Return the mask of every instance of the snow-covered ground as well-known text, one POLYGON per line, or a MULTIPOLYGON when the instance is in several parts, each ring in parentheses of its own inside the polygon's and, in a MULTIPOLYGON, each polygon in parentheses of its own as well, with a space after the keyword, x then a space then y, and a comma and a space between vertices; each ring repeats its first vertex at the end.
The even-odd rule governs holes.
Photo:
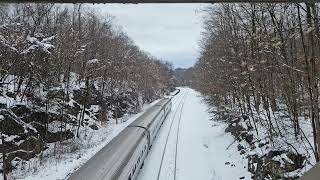
POLYGON ((241 178, 246 179, 250 179, 251 175, 247 170, 247 159, 241 156, 237 150, 236 144, 231 143, 235 140, 230 134, 224 132, 226 126, 225 124, 210 120, 212 118, 208 112, 208 107, 198 92, 188 88, 181 88, 181 92, 173 98, 173 105, 171 113, 169 114, 158 135, 139 175, 138 180, 169 180, 173 179, 184 180, 233 180, 241 178), (168 143, 166 141, 168 136, 168 143), (172 122, 172 127, 170 127, 172 122))
MULTIPOLYGON (((156 100, 150 104, 145 105, 140 113, 129 116, 127 120, 124 122, 117 124, 114 122, 106 124, 106 125, 93 133, 89 134, 87 138, 89 143, 86 144, 86 147, 81 147, 80 151, 77 151, 73 153, 68 153, 60 155, 62 157, 56 158, 48 158, 40 165, 38 160, 29 161, 27 166, 30 170, 28 172, 24 171, 22 175, 19 171, 14 172, 13 177, 15 178, 29 180, 38 180, 42 179, 51 180, 66 179, 66 177, 76 170, 82 165, 86 162, 95 154, 101 149, 105 146, 115 137, 127 126, 132 122, 144 112, 151 106, 158 102, 160 100, 156 100)), ((0 176, 0 180, 2 180, 3 176, 0 176)))
MULTIPOLYGON (((242 157, 237 150, 236 143, 232 144, 234 139, 230 134, 224 132, 226 125, 212 120, 211 114, 207 112, 209 108, 199 93, 189 88, 181 88, 181 92, 173 98, 173 107, 165 122, 160 130, 158 135, 139 175, 138 180, 169 180, 173 179, 186 180, 192 180, 196 179, 207 180, 232 180, 241 178, 250 179, 250 175, 247 169, 247 160, 242 157), (160 164, 162 164, 160 173, 160 164)), ((94 134, 90 135, 91 143, 88 147, 84 147, 80 152, 63 154, 59 159, 55 159, 45 161, 40 165, 35 162, 30 162, 31 168, 27 174, 15 174, 15 177, 22 177, 29 180, 42 179, 51 180, 64 179, 87 161, 141 114, 156 101, 144 107, 142 112, 132 116, 125 122, 118 124, 110 124, 105 128, 101 128, 94 134)))

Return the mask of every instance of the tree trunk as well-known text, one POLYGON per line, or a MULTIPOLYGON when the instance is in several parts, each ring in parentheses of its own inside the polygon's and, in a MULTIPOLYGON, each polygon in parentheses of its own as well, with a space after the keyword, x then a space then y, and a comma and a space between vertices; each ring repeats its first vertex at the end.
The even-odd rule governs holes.
POLYGON ((3 148, 2 147, 3 151, 2 149, 3 164, 3 179, 6 180, 7 180, 6 174, 7 172, 6 173, 6 168, 7 164, 5 156, 6 156, 6 153, 4 145, 4 136, 2 132, 1 133, 2 144, 3 148))

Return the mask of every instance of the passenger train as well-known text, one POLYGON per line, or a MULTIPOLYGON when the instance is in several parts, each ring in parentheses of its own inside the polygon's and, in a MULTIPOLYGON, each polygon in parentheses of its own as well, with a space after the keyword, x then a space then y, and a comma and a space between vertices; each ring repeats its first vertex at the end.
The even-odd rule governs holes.
POLYGON ((73 174, 69 179, 74 180, 90 179, 91 180, 132 180, 136 179, 140 169, 142 168, 144 161, 160 128, 171 109, 172 105, 171 99, 165 98, 160 101, 150 108, 127 127, 105 147, 103 148, 85 164, 73 174))

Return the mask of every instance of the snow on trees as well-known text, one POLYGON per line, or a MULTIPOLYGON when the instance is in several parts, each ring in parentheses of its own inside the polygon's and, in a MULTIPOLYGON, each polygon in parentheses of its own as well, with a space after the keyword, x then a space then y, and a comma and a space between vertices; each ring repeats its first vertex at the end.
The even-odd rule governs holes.
MULTIPOLYGON (((265 144, 260 144, 259 147, 266 157, 278 157, 274 154, 277 150, 281 155, 282 150, 293 152, 299 160, 295 161, 292 169, 288 168, 288 162, 280 161, 279 170, 284 164, 287 168, 277 171, 271 171, 270 176, 276 178, 299 176, 299 172, 305 167, 311 168, 315 161, 319 161, 320 149, 319 90, 319 42, 318 5, 313 3, 303 4, 223 4, 209 7, 205 10, 206 14, 204 22, 205 31, 201 44, 201 55, 195 66, 195 75, 194 86, 202 92, 210 96, 212 102, 219 107, 221 118, 226 117, 231 124, 229 130, 242 129, 250 132, 250 136, 239 135, 246 141, 250 141, 251 148, 256 149, 256 142, 265 141, 270 144, 267 150, 265 144), (227 118, 232 109, 235 113, 236 119, 227 118), (251 141, 253 134, 255 140, 251 141)), ((255 179, 262 179, 263 170, 253 166, 251 170, 256 175, 255 179)), ((252 159, 248 162, 261 165, 250 153, 252 159)), ((259 155, 264 161, 271 162, 259 155)), ((273 164, 273 168, 278 166, 273 164)))
POLYGON ((128 36, 113 24, 111 17, 104 17, 77 4, 67 7, 61 5, 40 3, 42 4, 0 4, 0 116, 0 123, 7 123, 1 127, 5 136, 15 124, 17 129, 13 138, 4 140, 0 147, 13 147, 6 150, 6 154, 10 157, 6 163, 7 173, 13 169, 13 164, 17 167, 23 168, 24 161, 38 157, 42 161, 45 157, 44 150, 54 156, 71 151, 76 151, 90 143, 89 133, 105 127, 108 121, 119 120, 127 114, 138 112, 144 103, 153 101, 173 89, 172 76, 172 66, 151 56, 146 52, 140 50, 128 36), (31 129, 28 132, 21 129, 31 129), (11 164, 15 158, 19 159, 11 164), (63 143, 69 144, 64 147, 63 143))

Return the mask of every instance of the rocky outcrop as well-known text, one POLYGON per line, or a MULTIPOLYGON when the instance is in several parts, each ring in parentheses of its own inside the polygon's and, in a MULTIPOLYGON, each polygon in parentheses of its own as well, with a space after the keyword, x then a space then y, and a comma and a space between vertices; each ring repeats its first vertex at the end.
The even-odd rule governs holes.
POLYGON ((277 151, 273 150, 269 151, 266 155, 259 157, 257 154, 248 156, 248 170, 253 174, 252 178, 257 180, 264 179, 296 179, 299 177, 286 177, 285 174, 294 171, 303 167, 303 163, 305 160, 307 158, 299 154, 293 153, 292 151, 278 150, 277 151))
POLYGON ((3 149, 6 153, 6 160, 5 167, 7 171, 11 171, 14 167, 11 166, 11 162, 14 160, 28 160, 34 157, 45 149, 46 149, 44 142, 50 143, 54 142, 61 141, 74 137, 74 134, 69 130, 64 131, 60 132, 51 132, 45 127, 46 121, 51 122, 59 118, 57 114, 43 112, 34 110, 22 105, 18 105, 10 109, 1 109, 0 114, 3 118, 0 122, 0 130, 5 138, 4 137, 4 141, 0 145, 0 150, 2 153, 3 149))
POLYGON ((270 147, 269 141, 264 140, 254 139, 256 138, 252 132, 248 118, 240 117, 233 117, 232 119, 227 121, 228 125, 225 132, 231 133, 238 142, 237 148, 240 154, 247 157, 248 161, 248 171, 252 173, 252 179, 258 180, 265 179, 282 179, 289 180, 296 179, 299 177, 293 176, 287 176, 288 173, 295 171, 299 169, 303 168, 306 158, 305 156, 291 150, 290 148, 276 149, 270 147), (263 154, 257 152, 256 148, 263 148, 263 154))
POLYGON ((3 118, 0 122, 0 129, 3 134, 10 135, 14 135, 23 134, 25 129, 25 127, 24 129, 25 123, 16 117, 16 116, 12 111, 3 109, 1 110, 0 111, 0 115, 4 117, 3 118))
MULTIPOLYGON (((37 156, 49 147, 47 143, 61 142, 75 137, 75 128, 72 127, 78 126, 80 114, 82 113, 83 105, 86 104, 83 121, 79 122, 81 126, 88 126, 88 129, 95 131, 99 129, 98 121, 106 121, 111 116, 118 119, 127 113, 133 113, 138 111, 140 105, 139 94, 131 91, 123 92, 116 95, 108 96, 102 96, 101 92, 92 86, 88 88, 75 89, 67 95, 63 90, 56 88, 44 92, 38 95, 32 94, 32 100, 28 101, 32 106, 21 104, 15 105, 8 108, 6 104, 0 104, 0 129, 6 140, 0 144, 0 153, 3 149, 6 153, 6 161, 5 166, 7 171, 14 169, 14 164, 23 164, 23 160, 28 160, 37 156)), ((0 96, 12 97, 11 101, 14 101, 15 93, 6 92, 6 94, 2 93, 0 96)))

